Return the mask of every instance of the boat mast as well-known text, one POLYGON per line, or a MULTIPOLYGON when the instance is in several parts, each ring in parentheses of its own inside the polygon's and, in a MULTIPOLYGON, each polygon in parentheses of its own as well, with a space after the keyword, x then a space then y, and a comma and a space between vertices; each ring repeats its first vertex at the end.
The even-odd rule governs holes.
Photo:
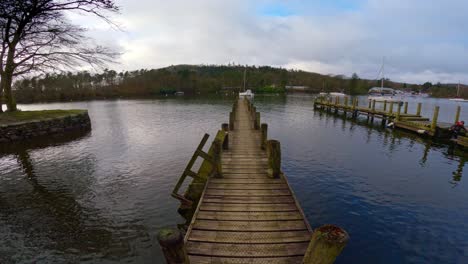
POLYGON ((459 94, 460 90, 460 81, 458 82, 457 91, 457 98, 461 96, 459 94))

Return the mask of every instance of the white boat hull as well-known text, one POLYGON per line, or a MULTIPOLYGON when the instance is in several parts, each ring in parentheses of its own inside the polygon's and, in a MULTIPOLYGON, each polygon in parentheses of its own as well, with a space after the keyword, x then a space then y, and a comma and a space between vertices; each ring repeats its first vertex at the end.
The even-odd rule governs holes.
POLYGON ((450 101, 463 102, 468 102, 468 100, 467 99, 457 98, 453 98, 449 99, 450 101))
POLYGON ((381 101, 396 102, 403 101, 403 97, 399 96, 368 96, 368 99, 371 100, 381 101))
POLYGON ((239 93, 239 97, 248 97, 253 98, 254 96, 254 92, 253 94, 251 90, 246 90, 248 91, 242 92, 239 93))

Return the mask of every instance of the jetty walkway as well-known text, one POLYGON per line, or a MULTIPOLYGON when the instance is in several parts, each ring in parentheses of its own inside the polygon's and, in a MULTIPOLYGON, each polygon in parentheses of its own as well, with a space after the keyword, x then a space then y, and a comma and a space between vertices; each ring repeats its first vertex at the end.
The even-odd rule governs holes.
POLYGON ((194 208, 192 217, 185 236, 172 229, 163 230, 159 233, 158 238, 168 263, 311 263, 332 263, 344 247, 349 237, 343 229, 332 225, 325 225, 312 230, 284 175, 281 171, 281 156, 280 143, 275 140, 267 140, 267 124, 260 124, 260 114, 248 99, 239 99, 234 103, 228 124, 223 124, 208 152, 202 151, 206 136, 193 156, 202 156, 205 160, 197 174, 192 172, 190 162, 174 191, 173 196, 182 201, 181 208, 194 208), (186 178, 185 174, 194 178, 184 195, 178 193, 181 183, 186 178), (203 176, 203 172, 209 172, 207 176, 203 176), (201 182, 204 186, 200 192, 201 182))

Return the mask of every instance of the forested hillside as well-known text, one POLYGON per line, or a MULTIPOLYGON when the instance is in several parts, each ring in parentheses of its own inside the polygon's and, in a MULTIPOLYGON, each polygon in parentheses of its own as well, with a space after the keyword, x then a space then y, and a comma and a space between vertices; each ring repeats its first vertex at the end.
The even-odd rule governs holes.
MULTIPOLYGON (((71 73, 49 74, 23 79, 16 82, 14 86, 17 101, 25 103, 43 101, 60 101, 114 98, 126 98, 172 94, 178 91, 183 92, 187 95, 217 93, 236 93, 242 88, 244 71, 246 68, 246 86, 258 93, 266 92, 285 93, 285 86, 307 86, 306 92, 320 92, 341 91, 351 94, 365 94, 371 86, 380 86, 380 82, 376 80, 363 80, 354 74, 351 78, 340 75, 332 76, 298 70, 289 70, 264 66, 260 67, 235 65, 211 65, 207 66, 185 65, 178 65, 159 69, 118 72, 111 70, 105 70, 101 73, 93 74, 86 71, 71 73)), ((422 85, 409 85, 386 80, 384 86, 401 89, 416 90, 423 89, 422 85)), ((437 90, 439 96, 444 96, 445 92, 441 85, 437 90)), ((445 89, 452 94, 454 89, 445 89)), ((424 87, 427 91, 431 87, 424 87)))

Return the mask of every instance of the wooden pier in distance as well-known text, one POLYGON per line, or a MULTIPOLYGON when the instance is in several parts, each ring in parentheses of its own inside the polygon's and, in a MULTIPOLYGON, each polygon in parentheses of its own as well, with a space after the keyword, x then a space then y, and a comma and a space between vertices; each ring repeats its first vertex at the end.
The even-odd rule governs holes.
MULTIPOLYGON (((380 118, 383 122, 384 126, 388 122, 393 122, 393 125, 397 128, 403 129, 432 137, 445 138, 451 137, 450 136, 449 128, 454 124, 438 121, 439 107, 435 106, 432 119, 421 116, 422 103, 418 103, 416 113, 412 114, 408 113, 408 102, 397 102, 383 101, 383 109, 376 109, 376 100, 369 100, 368 106, 359 106, 357 98, 348 103, 348 97, 344 97, 344 102, 340 104, 340 98, 336 96, 334 101, 330 98, 317 98, 314 103, 314 108, 336 113, 341 112, 346 115, 350 113, 351 117, 355 118, 359 115, 365 115, 372 121, 376 118, 380 118)), ((455 123, 459 120, 461 107, 458 107, 455 116, 455 123)))
MULTIPOLYGON (((205 178, 203 191, 198 195, 190 194, 190 187, 183 196, 178 193, 181 180, 176 186, 173 196, 181 200, 182 204, 196 208, 184 237, 176 230, 163 230, 159 233, 158 238, 168 263, 304 263, 308 264, 321 263, 332 263, 344 247, 349 237, 345 231, 337 226, 327 225, 312 230, 285 176, 281 170, 281 156, 280 143, 275 140, 267 140, 267 124, 260 124, 260 114, 248 99, 239 99, 234 103, 228 124, 223 125, 208 153, 200 154, 205 158, 204 162, 211 164, 210 176, 205 178)), ((193 183, 203 182, 191 170, 190 165, 182 177, 182 181, 188 175, 194 178, 193 183)), ((195 153, 202 153, 200 146, 195 153)), ((207 171, 203 164, 200 170, 207 171)))

